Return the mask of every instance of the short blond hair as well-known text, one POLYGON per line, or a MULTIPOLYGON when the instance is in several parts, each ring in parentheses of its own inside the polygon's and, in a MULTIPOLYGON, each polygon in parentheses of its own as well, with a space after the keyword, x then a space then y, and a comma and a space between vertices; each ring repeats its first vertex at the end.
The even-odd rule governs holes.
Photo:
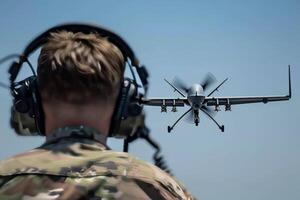
POLYGON ((43 100, 60 100, 71 103, 84 103, 96 98, 106 100, 110 98, 116 98, 117 94, 118 94, 125 67, 124 57, 119 49, 105 38, 97 34, 84 34, 80 32, 76 33, 61 31, 62 32, 52 33, 47 42, 42 48, 39 56, 37 69, 39 90, 40 90, 43 100))

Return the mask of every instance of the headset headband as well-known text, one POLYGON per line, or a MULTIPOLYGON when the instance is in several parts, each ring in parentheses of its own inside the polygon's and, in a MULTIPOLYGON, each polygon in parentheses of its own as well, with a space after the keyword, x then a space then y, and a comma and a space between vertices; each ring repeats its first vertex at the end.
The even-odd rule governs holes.
POLYGON ((125 60, 129 57, 132 63, 131 64, 132 66, 139 67, 139 62, 135 55, 133 51, 122 38, 118 35, 108 30, 98 26, 85 24, 79 24, 73 23, 71 24, 65 24, 56 26, 49 29, 42 33, 38 36, 32 41, 28 44, 23 53, 23 56, 27 57, 38 48, 40 47, 47 42, 47 40, 49 37, 51 32, 57 32, 62 31, 64 30, 69 31, 74 33, 81 32, 85 34, 94 33, 96 33, 105 37, 107 37, 110 42, 114 44, 119 48, 123 55, 125 60))
MULTIPOLYGON (((139 61, 135 55, 133 51, 125 41, 118 35, 106 29, 95 25, 83 24, 72 23, 68 24, 64 24, 53 27, 47 30, 39 35, 26 46, 22 54, 18 63, 13 63, 9 70, 10 76, 11 74, 10 80, 12 84, 14 82, 19 72, 22 65, 27 59, 30 55, 47 42, 47 41, 50 36, 51 32, 68 31, 75 33, 80 32, 87 34, 92 33, 96 33, 105 37, 112 43, 116 45, 122 53, 124 58, 125 62, 130 58, 130 65, 136 67, 139 76, 141 72, 141 79, 143 79, 143 71, 139 65, 139 61)), ((144 81, 142 80, 142 81, 144 85, 144 81)))

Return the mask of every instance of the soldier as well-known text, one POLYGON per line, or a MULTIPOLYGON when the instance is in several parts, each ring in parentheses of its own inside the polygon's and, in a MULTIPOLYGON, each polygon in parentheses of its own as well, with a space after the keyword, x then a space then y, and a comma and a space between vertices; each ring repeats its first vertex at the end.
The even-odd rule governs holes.
POLYGON ((0 163, 0 199, 22 199, 26 200, 45 199, 49 200, 56 199, 137 199, 193 199, 176 180, 160 169, 148 163, 142 161, 126 153, 110 150, 106 143, 115 106, 118 97, 120 85, 124 74, 124 58, 119 49, 105 38, 97 34, 87 34, 61 31, 51 33, 51 36, 41 50, 38 61, 38 86, 41 97, 43 110, 46 140, 41 146, 32 150, 10 158, 0 163))

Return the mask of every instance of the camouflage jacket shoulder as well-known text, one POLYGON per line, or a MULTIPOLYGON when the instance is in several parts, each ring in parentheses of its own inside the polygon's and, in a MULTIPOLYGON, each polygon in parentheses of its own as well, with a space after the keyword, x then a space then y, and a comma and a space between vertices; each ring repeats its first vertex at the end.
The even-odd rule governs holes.
POLYGON ((140 160, 126 153, 109 150, 106 146, 93 139, 77 135, 70 137, 66 137, 46 143, 40 147, 0 162, 0 199, 104 199, 188 199, 190 198, 180 184, 163 171, 156 167, 140 160))

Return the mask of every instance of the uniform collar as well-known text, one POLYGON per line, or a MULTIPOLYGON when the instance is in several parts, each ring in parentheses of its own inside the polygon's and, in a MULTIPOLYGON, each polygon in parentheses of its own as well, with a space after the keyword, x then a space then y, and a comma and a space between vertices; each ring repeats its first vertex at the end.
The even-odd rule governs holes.
POLYGON ((52 143, 65 138, 79 137, 86 138, 90 139, 95 140, 106 146, 106 137, 95 129, 94 128, 82 125, 78 126, 67 126, 56 129, 51 133, 47 135, 46 136, 46 144, 52 143))

